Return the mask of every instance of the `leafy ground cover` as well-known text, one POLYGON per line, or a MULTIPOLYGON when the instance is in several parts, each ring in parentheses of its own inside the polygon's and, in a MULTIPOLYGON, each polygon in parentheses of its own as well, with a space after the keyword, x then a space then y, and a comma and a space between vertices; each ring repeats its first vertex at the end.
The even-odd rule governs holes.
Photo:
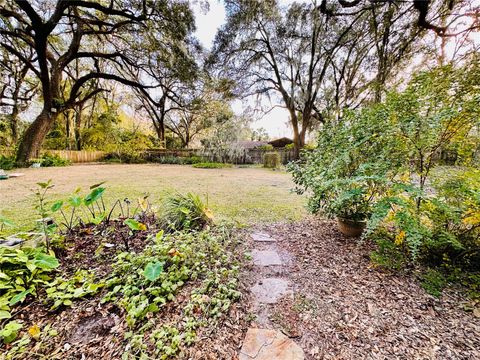
POLYGON ((166 193, 175 191, 196 193, 208 200, 208 206, 215 214, 217 220, 230 219, 240 225, 261 221, 265 222, 285 220, 298 220, 306 214, 303 198, 291 193, 292 183, 289 175, 283 172, 257 168, 213 169, 195 169, 188 166, 141 164, 136 165, 103 164, 79 165, 61 168, 19 169, 26 176, 6 181, 0 181, 0 214, 16 223, 17 227, 25 227, 30 225, 35 213, 32 204, 36 182, 52 179, 55 186, 50 193, 53 200, 64 197, 79 187, 86 190, 91 184, 107 181, 108 191, 105 195, 105 201, 109 202, 126 198, 133 200, 148 194, 151 202, 156 205, 166 193))
POLYGON ((171 205, 167 217, 160 219, 155 215, 146 199, 138 199, 136 206, 116 202, 110 207, 104 204, 103 196, 107 189, 100 184, 93 185, 86 195, 76 191, 62 201, 50 201, 46 193, 53 188, 51 182, 39 183, 37 206, 44 216, 59 212, 75 219, 72 225, 64 215, 65 222, 51 223, 44 220, 36 226, 41 242, 33 249, 24 246, 20 249, 2 247, 0 287, 0 337, 2 341, 2 359, 29 358, 47 358, 51 359, 80 358, 164 359, 173 358, 229 358, 234 356, 246 325, 246 310, 241 298, 240 268, 244 260, 244 250, 228 225, 213 225, 211 214, 199 198, 192 194, 173 194, 164 201, 171 205), (122 215, 114 219, 109 216, 118 204, 122 215), (198 345, 198 340, 208 336, 211 340, 198 345), (180 209, 176 212, 171 211, 174 206, 180 209))

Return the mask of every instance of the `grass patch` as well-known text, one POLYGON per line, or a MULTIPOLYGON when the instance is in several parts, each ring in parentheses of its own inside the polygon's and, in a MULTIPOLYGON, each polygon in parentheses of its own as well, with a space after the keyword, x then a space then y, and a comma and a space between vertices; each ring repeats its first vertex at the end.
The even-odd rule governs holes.
MULTIPOLYGON (((192 192, 200 195, 215 215, 215 222, 229 220, 240 226, 256 223, 268 223, 280 221, 298 221, 306 215, 305 198, 290 192, 293 186, 290 176, 283 171, 273 171, 257 167, 225 169, 212 169, 208 171, 199 171, 189 166, 140 164, 131 165, 119 164, 99 164, 97 165, 76 165, 65 168, 20 169, 26 175, 19 178, 0 181, 0 193, 2 197, 0 204, 0 215, 14 222, 17 228, 27 230, 31 228, 32 220, 38 218, 33 207, 34 196, 32 191, 38 182, 44 182, 50 179, 55 186, 50 192, 49 200, 52 202, 66 197, 79 187, 86 191, 90 185, 106 181, 107 190, 103 198, 107 204, 111 204, 117 199, 129 198, 132 202, 148 193, 150 202, 157 206, 157 212, 161 212, 161 202, 170 194, 177 192, 185 193, 192 192)), ((12 227, 5 227, 3 235, 14 232, 12 227)))
POLYGON ((209 169, 215 169, 228 168, 232 168, 232 164, 221 163, 209 162, 204 162, 200 163, 197 163, 192 165, 192 167, 196 168, 209 169))

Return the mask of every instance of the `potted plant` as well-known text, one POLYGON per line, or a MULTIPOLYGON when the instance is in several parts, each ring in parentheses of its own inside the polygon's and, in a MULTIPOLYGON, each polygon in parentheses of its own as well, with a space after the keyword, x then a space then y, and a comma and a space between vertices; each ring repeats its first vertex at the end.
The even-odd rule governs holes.
POLYGON ((366 227, 366 221, 369 217, 371 213, 373 197, 370 196, 368 192, 368 187, 357 186, 359 187, 352 186, 354 187, 337 190, 340 190, 335 198, 330 200, 328 206, 330 214, 336 217, 339 231, 349 237, 357 237, 361 236, 366 227))
POLYGON ((349 237, 358 237, 362 234, 366 227, 366 220, 370 217, 373 204, 376 198, 376 191, 379 178, 375 176, 357 176, 346 178, 338 178, 321 183, 313 189, 315 196, 311 197, 309 203, 310 209, 315 213, 320 212, 329 217, 336 218, 339 230, 345 235, 349 237))

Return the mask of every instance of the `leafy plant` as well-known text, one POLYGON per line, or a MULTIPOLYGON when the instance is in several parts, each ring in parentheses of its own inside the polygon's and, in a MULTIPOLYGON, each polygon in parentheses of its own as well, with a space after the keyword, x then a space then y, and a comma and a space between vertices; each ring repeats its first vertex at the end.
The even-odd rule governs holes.
POLYGON ((47 204, 47 192, 54 187, 50 178, 47 182, 41 182, 37 183, 38 188, 34 193, 36 200, 35 208, 37 212, 40 217, 38 224, 43 235, 47 251, 47 253, 50 249, 51 243, 51 239, 57 228, 57 226, 53 220, 50 216, 52 213, 47 204))
POLYGON ((40 159, 39 158, 42 167, 61 167, 70 165, 72 163, 68 160, 63 158, 56 154, 52 154, 47 152, 42 155, 40 159))
POLYGON ((130 238, 134 236, 135 232, 147 230, 147 229, 146 225, 134 219, 125 219, 124 223, 130 230, 128 236, 124 236, 122 235, 126 251, 129 251, 129 242, 130 238))
POLYGON ((421 284, 424 290, 431 295, 436 297, 440 297, 447 283, 445 276, 437 270, 433 269, 429 269, 423 273, 421 277, 421 284))
POLYGON ((10 170, 14 168, 15 166, 15 159, 12 155, 11 157, 9 156, 0 155, 0 169, 6 170, 10 170))
POLYGON ((210 169, 227 168, 231 168, 232 166, 232 164, 223 163, 211 162, 204 162, 200 163, 196 163, 192 165, 192 167, 197 168, 210 169))
POLYGON ((95 282, 95 276, 92 271, 82 270, 78 270, 69 280, 62 277, 57 277, 46 289, 47 298, 54 303, 51 308, 53 310, 61 306, 71 306, 74 300, 82 298, 96 294, 105 284, 101 282, 95 282))
POLYGON ((276 169, 280 167, 281 163, 280 154, 277 152, 268 152, 264 154, 264 166, 265 168, 269 168, 276 169))
POLYGON ((10 308, 23 301, 29 295, 37 295, 39 287, 46 287, 51 279, 48 274, 59 266, 59 262, 54 256, 46 254, 40 249, 30 249, 32 248, 17 249, 5 247, 0 247, 0 318, 11 318, 10 308))
POLYGON ((16 321, 10 321, 1 329, 0 330, 0 338, 2 338, 4 343, 8 344, 12 342, 17 338, 19 330, 24 326, 22 324, 16 321))
POLYGON ((166 197, 166 199, 162 202, 161 223, 167 229, 180 231, 185 229, 200 230, 212 222, 213 217, 210 211, 202 201, 199 196, 191 193, 183 194, 177 193, 166 197))
POLYGON ((16 225, 12 221, 2 216, 0 216, 0 234, 3 231, 5 227, 13 227, 16 225))
POLYGON ((122 253, 118 255, 118 260, 113 266, 113 272, 105 284, 110 291, 104 296, 103 302, 115 301, 127 311, 127 322, 131 330, 125 334, 125 339, 129 341, 130 349, 127 354, 137 357, 144 355, 165 359, 177 355, 181 348, 194 342, 196 337, 196 329, 206 322, 212 322, 226 314, 231 305, 240 295, 236 289, 238 285, 238 268, 228 247, 231 242, 229 231, 219 231, 214 233, 210 231, 196 232, 180 232, 165 235, 162 231, 150 239, 149 245, 140 253, 122 253), (175 300, 179 292, 188 299, 181 312, 181 318, 173 323, 168 323, 164 320, 160 321, 153 314, 162 312, 165 304, 175 300))

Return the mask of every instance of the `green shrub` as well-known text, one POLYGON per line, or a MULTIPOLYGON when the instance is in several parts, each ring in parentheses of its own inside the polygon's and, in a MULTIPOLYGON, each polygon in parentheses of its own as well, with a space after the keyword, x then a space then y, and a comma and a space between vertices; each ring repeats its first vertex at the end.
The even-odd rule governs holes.
POLYGON ((377 239, 377 249, 370 254, 370 258, 373 264, 373 265, 384 268, 394 270, 400 270, 405 265, 406 261, 404 254, 396 247, 394 243, 388 240, 383 239, 380 235, 377 239))
POLYGON ((209 162, 203 162, 201 163, 196 163, 192 165, 195 168, 211 169, 226 168, 231 168, 232 166, 232 164, 223 163, 209 162))
POLYGON ((137 151, 133 150, 129 151, 125 149, 121 151, 111 152, 106 154, 103 160, 107 162, 116 163, 139 164, 146 162, 143 156, 143 151, 137 151))
POLYGON ((205 160, 203 157, 194 155, 194 156, 187 157, 183 158, 180 158, 182 164, 196 164, 204 162, 205 160))
POLYGON ((273 145, 269 144, 265 144, 267 145, 262 145, 258 147, 257 148, 257 149, 265 151, 272 151, 274 149, 273 145))
POLYGON ((192 230, 198 230, 202 229, 207 225, 211 223, 213 218, 211 212, 202 201, 199 196, 192 193, 183 194, 177 193, 176 194, 170 195, 162 202, 162 210, 160 215, 161 221, 161 225, 166 229, 179 231, 191 229, 192 230))
POLYGON ((0 155, 0 169, 6 170, 10 170, 14 168, 15 166, 15 157, 11 156, 8 156, 0 155))
POLYGON ((437 184, 435 193, 424 194, 417 186, 398 184, 391 188, 390 195, 378 202, 374 209, 373 214, 369 222, 366 236, 376 236, 380 231, 383 235, 382 239, 391 241, 399 249, 403 251, 407 259, 422 262, 432 266, 447 266, 451 262, 464 269, 475 271, 480 270, 479 262, 480 254, 478 247, 478 239, 480 235, 480 194, 477 183, 478 179, 471 180, 463 175, 457 175, 440 184, 437 184))
POLYGON ((70 161, 62 158, 58 155, 56 154, 52 154, 47 152, 40 157, 39 161, 42 167, 61 167, 70 165, 71 163, 70 161))
POLYGON ((268 152, 264 154, 264 167, 266 168, 270 168, 275 169, 279 168, 281 164, 281 160, 280 155, 278 152, 268 152))
POLYGON ((421 285, 426 292, 431 295, 436 297, 440 297, 444 288, 446 287, 447 281, 444 275, 439 271, 435 269, 427 269, 421 276, 421 285))

